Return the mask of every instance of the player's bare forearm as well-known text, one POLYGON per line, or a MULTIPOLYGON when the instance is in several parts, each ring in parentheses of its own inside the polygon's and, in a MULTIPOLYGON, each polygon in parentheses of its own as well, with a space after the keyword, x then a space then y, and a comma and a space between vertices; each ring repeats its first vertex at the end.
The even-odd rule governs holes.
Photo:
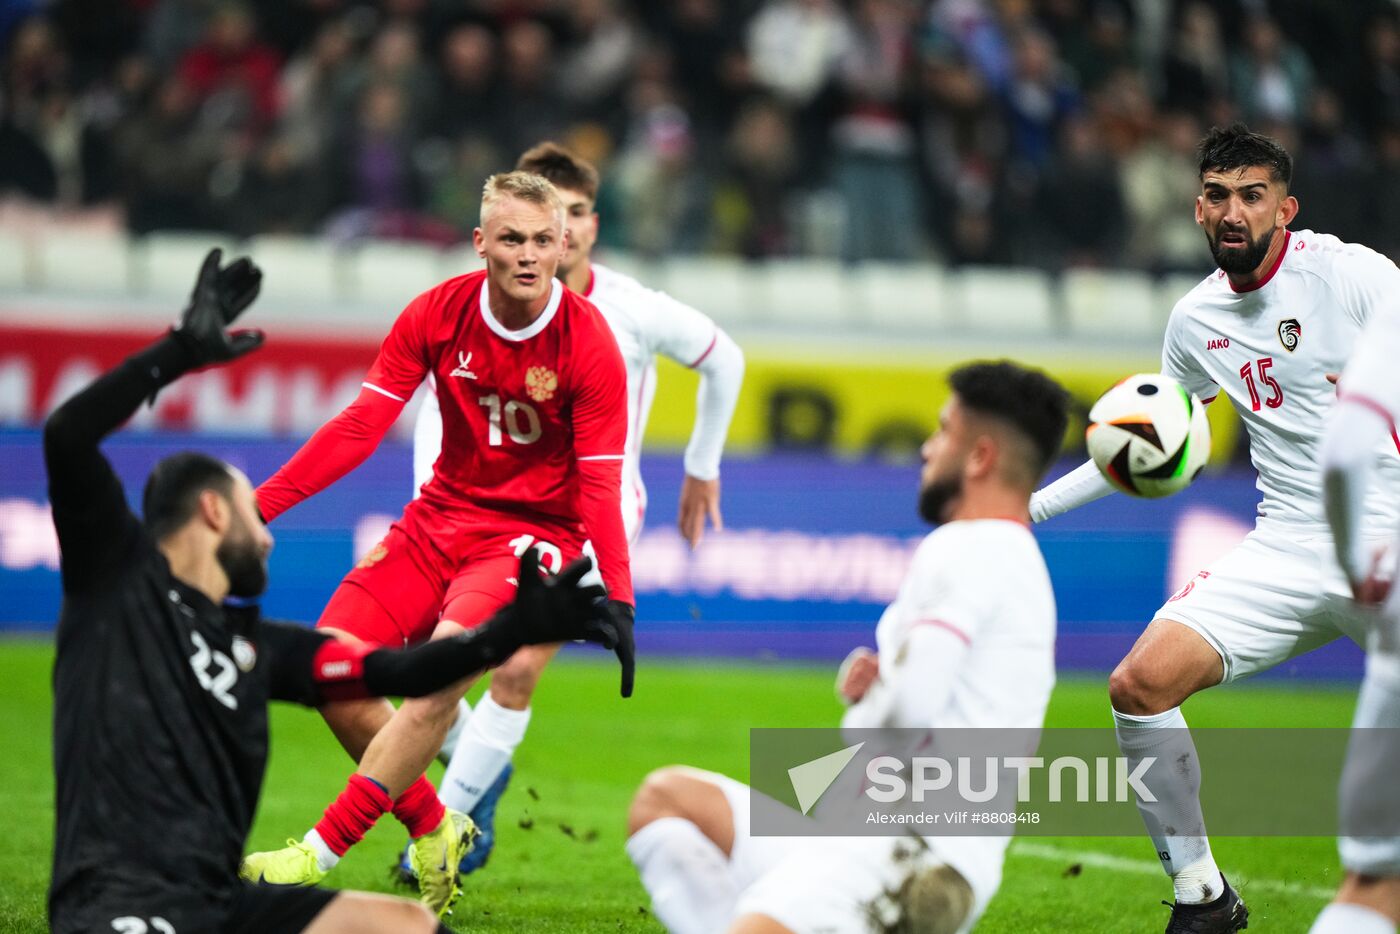
POLYGON ((712 523, 717 532, 724 529, 720 509, 720 486, 718 477, 711 480, 702 480, 686 474, 682 485, 678 513, 678 525, 681 533, 692 549, 698 546, 703 538, 706 518, 712 523))

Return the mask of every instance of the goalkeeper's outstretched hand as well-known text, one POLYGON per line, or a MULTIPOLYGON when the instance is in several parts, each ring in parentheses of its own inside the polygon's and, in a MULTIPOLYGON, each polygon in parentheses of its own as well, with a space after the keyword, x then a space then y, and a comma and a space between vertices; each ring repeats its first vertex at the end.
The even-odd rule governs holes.
POLYGON ((208 253, 203 263, 189 303, 173 333, 192 355, 196 366, 233 360, 255 350, 264 341, 264 334, 258 330, 229 331, 229 326, 256 298, 260 290, 262 273, 246 256, 221 268, 222 251, 216 247, 208 253))

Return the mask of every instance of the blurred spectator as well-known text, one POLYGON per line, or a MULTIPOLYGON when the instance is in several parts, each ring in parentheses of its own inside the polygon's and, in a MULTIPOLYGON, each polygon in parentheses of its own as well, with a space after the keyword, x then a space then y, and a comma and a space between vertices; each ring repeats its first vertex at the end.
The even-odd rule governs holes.
POLYGON ((832 130, 834 156, 833 177, 846 209, 842 256, 848 263, 869 259, 910 260, 922 254, 923 240, 914 132, 909 117, 908 95, 915 71, 912 32, 914 7, 903 0, 860 0, 838 68, 837 84, 841 99, 840 114, 832 130))
POLYGON ((846 51, 849 38, 848 26, 840 8, 831 0, 766 0, 749 25, 747 33, 747 52, 754 82, 790 106, 800 108, 812 103, 833 78, 837 63, 846 51))
POLYGON ((1363 203, 1362 223, 1366 232, 1366 244, 1396 260, 1400 260, 1400 123, 1394 123, 1379 130, 1377 137, 1378 145, 1374 161, 1370 166, 1364 189, 1367 195, 1363 203))
POLYGON ((207 22, 221 0, 155 0, 146 22, 141 44, 141 51, 159 73, 165 74, 175 68, 186 53, 205 36, 207 22))
POLYGON ((238 235, 246 237, 266 233, 289 234, 310 234, 316 229, 326 210, 326 178, 320 164, 299 159, 297 144, 286 138, 275 137, 263 143, 252 156, 227 200, 227 227, 238 235))
POLYGON ((755 258, 788 255, 793 247, 789 223, 790 201, 800 164, 790 119, 783 107, 765 99, 755 99, 745 106, 734 124, 726 149, 725 169, 716 194, 715 224, 711 244, 720 251, 755 258))
POLYGON ((1079 86, 1090 92, 1098 89, 1114 75, 1136 69, 1137 65, 1127 10, 1119 3, 1112 0, 1093 0, 1085 22, 1077 24, 1079 28, 1070 28, 1057 40, 1063 43, 1065 63, 1076 75, 1079 86))
POLYGON ((598 117, 605 105, 615 101, 633 66, 640 42, 636 27, 620 9, 617 0, 573 0, 567 7, 569 14, 569 45, 560 56, 559 71, 568 78, 560 86, 564 98, 573 104, 576 116, 598 117))
POLYGON ((1313 82, 1312 69, 1303 53, 1285 38, 1275 21, 1264 15, 1255 14, 1247 20, 1244 35, 1245 47, 1244 54, 1231 56, 1232 85, 1242 114, 1246 120, 1274 120, 1295 123, 1301 119, 1306 109, 1313 82))
POLYGON ((625 149, 619 157, 613 176, 623 199, 622 219, 628 250, 653 258, 678 253, 695 253, 704 246, 708 230, 705 215, 708 202, 703 183, 693 164, 694 148, 687 114, 676 104, 668 89, 652 82, 634 88, 632 107, 637 116, 625 149))
POLYGON ((250 10, 241 4, 228 3, 218 7, 209 20, 203 41, 191 48, 181 59, 178 70, 181 78, 210 113, 217 114, 218 122, 232 129, 240 129, 258 132, 270 127, 277 114, 277 85, 281 60, 272 49, 258 41, 250 10))
POLYGON ((1155 273, 1178 272, 1203 272, 1210 268, 1211 260, 1202 235, 1194 219, 1193 205, 1200 192, 1195 149, 1202 134, 1202 125, 1189 111, 1176 111, 1163 114, 1157 121, 1158 135, 1129 154, 1122 166, 1122 185, 1128 219, 1127 258, 1132 264, 1155 273))
POLYGON ((500 145, 506 153, 520 153, 539 140, 557 137, 566 125, 565 108, 558 92, 554 40, 548 28, 536 19, 522 19, 507 27, 502 39, 503 69, 500 145))
POLYGON ((350 111, 354 93, 354 40, 349 26, 344 20, 332 20, 321 27, 307 49, 296 56, 282 72, 279 90, 281 109, 279 124, 279 146, 287 148, 292 161, 303 163, 319 160, 326 152, 334 139, 349 130, 339 120, 350 111))
POLYGON ((1127 228, 1123 194, 1112 156, 1103 146, 1095 125, 1088 117, 1081 115, 1066 120, 1061 129, 1058 150, 1039 191, 1039 215, 1041 236, 1037 238, 1035 251, 1031 258, 1055 268, 1115 265, 1123 255, 1127 228))
POLYGON ((1202 115, 1210 102, 1226 97, 1229 91, 1229 59, 1215 11, 1206 2, 1192 2, 1182 8, 1174 35, 1163 61, 1162 78, 1164 107, 1174 110, 1186 110, 1202 115))
POLYGON ((1052 38, 1039 30, 1027 29, 1016 36, 1012 70, 1003 94, 1009 122, 1010 156, 1023 168, 1038 171, 1048 163, 1054 151, 1056 136, 1061 122, 1079 107, 1078 94, 1058 60, 1052 38))
POLYGON ((403 131, 410 139, 420 137, 436 110, 437 83, 431 69, 421 56, 419 28, 410 19, 388 21, 374 36, 365 60, 358 65, 351 81, 352 101, 362 101, 377 86, 388 86, 397 90, 403 131))
POLYGON ((661 34, 672 51, 674 80, 685 96, 685 104, 694 119, 697 132, 708 142, 719 136, 731 115, 739 110, 738 97, 749 76, 736 17, 729 12, 721 0, 678 0, 672 5, 656 4, 656 8, 672 7, 661 34))
POLYGON ((408 123, 408 107, 401 87, 392 83, 377 83, 366 88, 359 101, 356 122, 347 137, 328 153, 334 202, 345 207, 331 222, 330 234, 338 239, 352 239, 395 231, 400 235, 411 236, 409 217, 419 208, 421 195, 420 182, 413 161, 413 140, 408 123))
POLYGON ((225 139, 198 119, 197 97, 192 89, 178 76, 163 80, 143 112, 117 130, 115 142, 128 209, 128 227, 137 234, 159 229, 217 229, 217 221, 210 203, 209 175, 226 153, 225 139))
POLYGON ((49 20, 36 16, 25 20, 16 30, 7 58, 3 60, 0 85, 7 111, 20 126, 31 126, 36 123, 50 93, 66 89, 70 80, 69 57, 58 35, 49 20))
POLYGON ((1311 95, 1298 149, 1294 152, 1296 165, 1291 189, 1300 202, 1298 225, 1333 234, 1345 240, 1367 240, 1366 231, 1361 223, 1362 204, 1365 194, 1363 166, 1365 155, 1362 143, 1348 128, 1337 96, 1329 88, 1319 88, 1311 95))
POLYGON ((1377 136, 1400 124, 1400 24, 1394 11, 1375 15, 1367 25, 1363 63, 1354 93, 1363 127, 1369 135, 1377 136))
POLYGON ((441 87, 438 96, 438 110, 430 128, 431 134, 451 140, 469 134, 482 139, 488 139, 498 134, 504 100, 496 78, 497 42, 492 32, 481 24, 469 23, 455 26, 445 37, 439 55, 441 87))

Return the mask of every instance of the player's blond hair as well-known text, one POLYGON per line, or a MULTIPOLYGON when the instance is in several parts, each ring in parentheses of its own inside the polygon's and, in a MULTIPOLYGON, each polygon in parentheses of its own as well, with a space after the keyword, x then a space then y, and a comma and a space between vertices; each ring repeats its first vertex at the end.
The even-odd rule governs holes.
POLYGON ((542 176, 519 170, 505 173, 494 174, 487 178, 483 188, 480 217, 483 227, 495 206, 506 198, 515 198, 529 203, 548 207, 557 214, 561 225, 564 221, 565 208, 562 198, 554 185, 542 176))

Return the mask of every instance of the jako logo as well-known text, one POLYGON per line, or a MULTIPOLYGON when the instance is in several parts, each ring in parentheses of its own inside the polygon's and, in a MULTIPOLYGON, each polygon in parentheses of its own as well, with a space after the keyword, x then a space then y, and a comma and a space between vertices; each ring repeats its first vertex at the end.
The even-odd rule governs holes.
MULTIPOLYGON (((915 803, 922 803, 926 793, 949 789, 956 777, 958 795, 967 802, 984 803, 998 796, 999 774, 1004 770, 1015 770, 1017 774, 1017 802, 1024 803, 1031 799, 1031 771, 1046 767, 1043 757, 986 757, 981 760, 985 765, 980 788, 973 788, 974 770, 972 757, 957 757, 955 765, 942 757, 914 757, 908 765, 893 756, 879 756, 867 763, 866 776, 871 786, 865 789, 866 796, 879 803, 892 803, 908 797, 915 803), (907 781, 901 773, 911 773, 912 781, 907 781)), ((1049 764, 1049 802, 1062 801, 1064 772, 1074 772, 1074 802, 1081 803, 1114 801, 1122 804, 1134 800, 1128 796, 1130 787, 1142 802, 1150 803, 1158 800, 1140 780, 1157 760, 1148 756, 1129 772, 1126 757, 1097 757, 1093 760, 1094 794, 1090 795, 1090 763, 1078 757, 1058 757, 1049 764), (1115 780, 1111 780, 1110 771, 1116 772, 1115 780)), ((815 760, 810 766, 825 760, 815 760)))
POLYGON ((1213 350, 1228 349, 1230 343, 1228 338, 1216 338, 1208 340, 1207 345, 1207 350, 1213 350))

